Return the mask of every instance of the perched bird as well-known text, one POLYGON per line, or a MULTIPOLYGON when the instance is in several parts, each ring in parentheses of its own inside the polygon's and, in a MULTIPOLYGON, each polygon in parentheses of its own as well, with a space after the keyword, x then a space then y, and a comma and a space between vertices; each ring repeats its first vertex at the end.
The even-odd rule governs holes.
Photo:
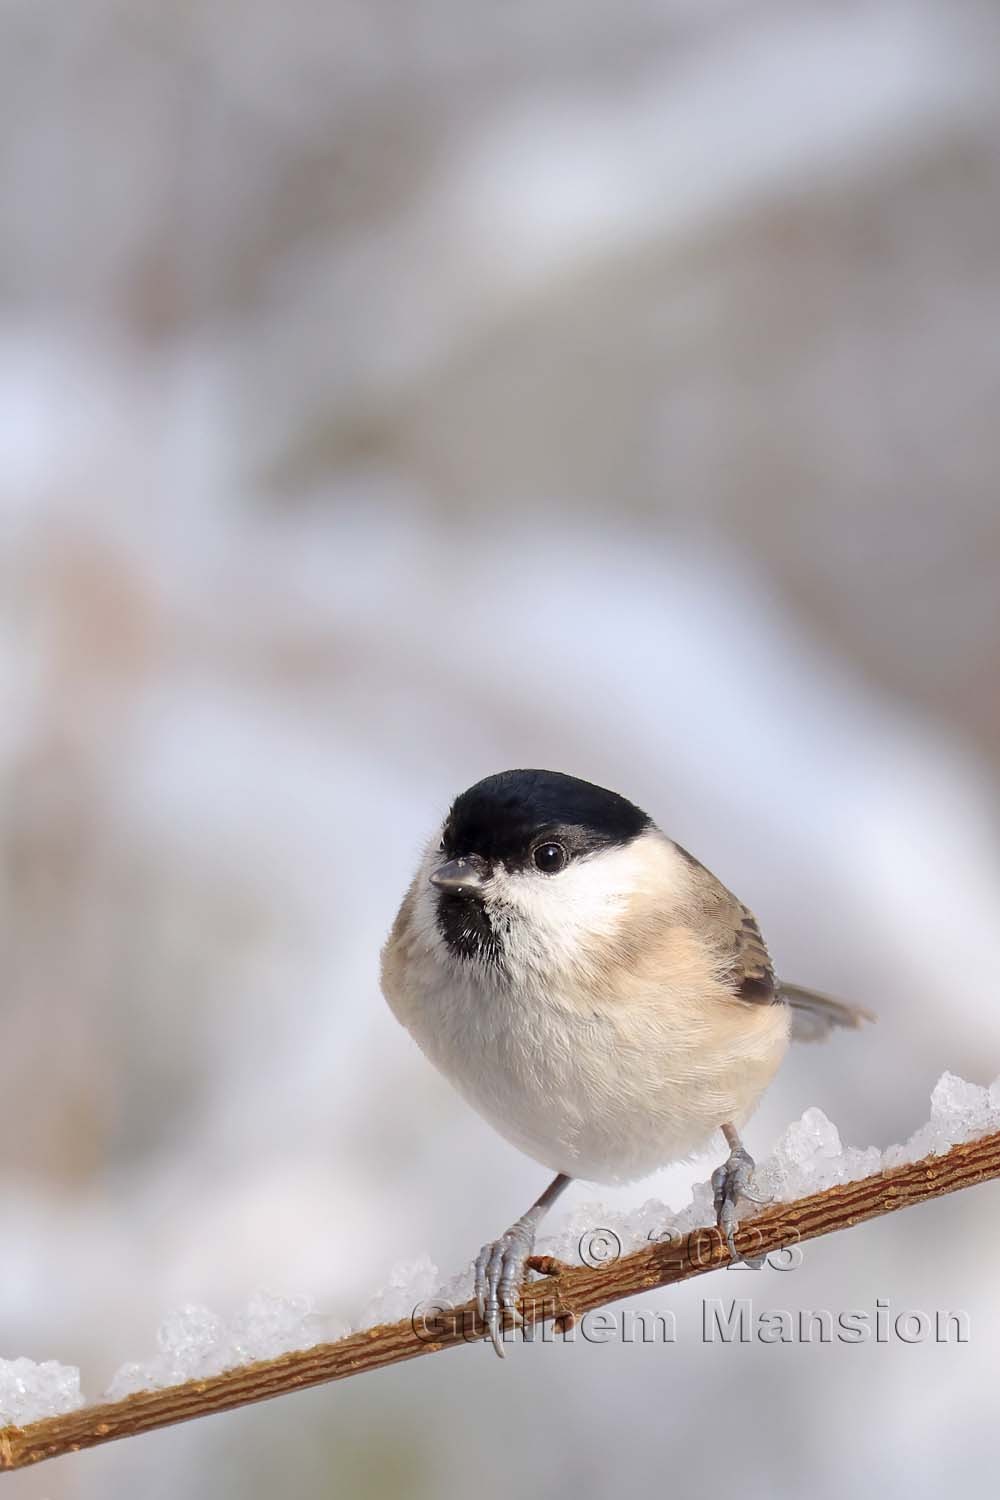
POLYGON ((427 1056, 502 1135, 558 1175, 530 1208, 502 1237, 484 1246, 475 1263, 475 1296, 498 1354, 502 1309, 514 1316, 538 1223, 573 1177, 611 1184, 637 1179, 705 1147, 721 1129, 730 1153, 712 1177, 718 1224, 735 1258, 736 1203, 751 1194, 753 1162, 736 1133, 771 1081, 791 1039, 817 1039, 838 1026, 857 1027, 869 1014, 777 979, 754 915, 719 880, 625 797, 565 774, 523 768, 488 777, 458 796, 425 853, 382 952, 382 988, 391 1008, 427 1056))

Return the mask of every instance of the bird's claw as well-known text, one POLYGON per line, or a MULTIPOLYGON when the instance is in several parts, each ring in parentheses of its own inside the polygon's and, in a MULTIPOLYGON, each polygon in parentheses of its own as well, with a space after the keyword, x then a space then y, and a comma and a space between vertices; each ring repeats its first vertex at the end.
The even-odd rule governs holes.
POLYGON ((527 1271, 527 1262, 534 1248, 535 1230, 532 1224, 520 1220, 499 1239, 483 1247, 475 1261, 474 1276, 474 1294, 477 1307, 497 1356, 504 1357, 501 1326, 501 1313, 516 1326, 523 1321, 517 1305, 521 1287, 527 1271))
POLYGON ((726 1161, 714 1171, 711 1178, 717 1222, 734 1262, 741 1262, 757 1270, 763 1263, 765 1258, 751 1259, 737 1251, 734 1235, 738 1224, 736 1209, 739 1199, 746 1199, 754 1203, 761 1204, 769 1201, 754 1194, 751 1189, 755 1164, 748 1152, 740 1146, 734 1146, 726 1161))

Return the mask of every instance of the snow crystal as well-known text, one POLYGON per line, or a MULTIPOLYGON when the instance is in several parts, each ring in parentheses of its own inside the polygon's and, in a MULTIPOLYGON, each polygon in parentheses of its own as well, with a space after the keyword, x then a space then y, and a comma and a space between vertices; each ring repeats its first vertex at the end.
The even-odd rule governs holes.
POLYGON ((187 1304, 171 1314, 160 1327, 157 1338, 160 1353, 149 1362, 124 1364, 116 1373, 107 1391, 108 1399, 119 1399, 138 1390, 156 1389, 218 1374, 239 1366, 340 1338, 346 1330, 322 1318, 308 1298, 285 1298, 261 1291, 254 1296, 244 1311, 228 1320, 198 1304, 187 1304))
POLYGON ((946 1071, 931 1093, 931 1119, 918 1129, 905 1145, 889 1147, 883 1157, 883 1166, 890 1167, 919 1160, 924 1156, 944 1154, 955 1144, 976 1139, 1000 1129, 1000 1078, 989 1088, 973 1085, 946 1071))
POLYGON ((22 1425, 75 1410, 84 1404, 80 1388, 80 1373, 77 1368, 64 1366, 54 1361, 36 1363, 26 1358, 11 1360, 0 1359, 0 1426, 22 1425))
POLYGON ((882 1165, 882 1155, 877 1147, 866 1148, 844 1147, 837 1128, 819 1108, 809 1108, 800 1120, 788 1126, 771 1155, 761 1167, 756 1177, 764 1194, 775 1201, 790 1201, 841 1183, 858 1180, 879 1171, 882 1165))
MULTIPOLYGON (((442 1294, 438 1269, 425 1253, 415 1260, 397 1264, 390 1274, 389 1283, 370 1300, 363 1313, 359 1326, 365 1328, 400 1321, 410 1316, 417 1305, 442 1294)), ((460 1300, 465 1300, 466 1292, 460 1300)))

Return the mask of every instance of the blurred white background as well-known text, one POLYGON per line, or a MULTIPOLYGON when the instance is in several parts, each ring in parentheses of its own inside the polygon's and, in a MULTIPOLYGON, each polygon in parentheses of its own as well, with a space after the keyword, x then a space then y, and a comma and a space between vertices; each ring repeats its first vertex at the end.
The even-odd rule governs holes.
MULTIPOLYGON (((0 1354, 77 1363, 93 1397, 122 1361, 150 1354, 162 1315, 188 1299, 231 1312, 257 1288, 312 1296, 330 1314, 353 1320, 396 1263, 425 1253, 451 1271, 525 1208, 546 1177, 471 1115, 394 1023, 377 991, 377 954, 422 842, 457 790, 508 765, 553 766, 617 788, 646 808, 756 910, 781 973, 876 1008, 878 1028, 794 1055, 747 1133, 757 1155, 810 1103, 822 1106, 853 1145, 905 1140, 945 1067, 981 1083, 999 1074, 1000 585, 1000 14, 992 0, 640 0, 634 5, 293 0, 288 6, 11 0, 0 13, 0 935, 4 965, 0 1017, 0 1354)), ((998 1194, 985 1188, 810 1246, 796 1274, 733 1272, 643 1301, 678 1310, 678 1344, 465 1350, 10 1476, 10 1500, 262 1496, 589 1497, 737 1489, 742 1497, 926 1495, 993 1482, 998 1194), (704 1347, 696 1337, 701 1299, 735 1289, 761 1306, 965 1308, 973 1336, 966 1346, 704 1347)), ((614 1196, 682 1202, 709 1160, 614 1196)))

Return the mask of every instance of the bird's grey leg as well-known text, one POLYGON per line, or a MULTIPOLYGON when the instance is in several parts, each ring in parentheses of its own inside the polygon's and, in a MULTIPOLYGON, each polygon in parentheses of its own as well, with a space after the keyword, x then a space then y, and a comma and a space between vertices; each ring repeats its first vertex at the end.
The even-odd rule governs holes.
POLYGON ((711 1180, 718 1226, 735 1262, 741 1261, 756 1269, 763 1265, 763 1260, 750 1260, 740 1255, 735 1246, 734 1236, 737 1225, 736 1206, 741 1197, 756 1203, 766 1202, 751 1191, 755 1163, 744 1147, 736 1130, 731 1124, 723 1124, 721 1128, 730 1150, 727 1160, 713 1172, 711 1180))
POLYGON ((526 1264, 533 1251, 537 1227, 544 1215, 572 1180, 566 1174, 558 1174, 526 1213, 499 1239, 484 1246, 475 1261, 474 1292, 479 1314, 484 1320, 495 1351, 502 1358, 504 1354, 500 1333, 501 1307, 517 1318, 517 1300, 526 1271, 526 1264))

